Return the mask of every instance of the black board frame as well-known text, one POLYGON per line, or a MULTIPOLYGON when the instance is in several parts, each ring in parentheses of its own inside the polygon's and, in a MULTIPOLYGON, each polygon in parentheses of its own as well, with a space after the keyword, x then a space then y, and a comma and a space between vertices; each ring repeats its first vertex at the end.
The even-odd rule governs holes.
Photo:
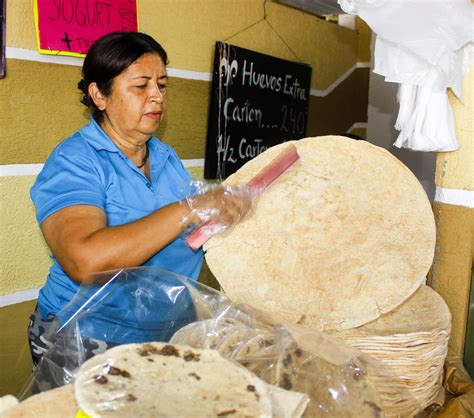
POLYGON ((0 78, 4 78, 6 75, 6 58, 5 54, 6 44, 6 0, 0 0, 0 78))

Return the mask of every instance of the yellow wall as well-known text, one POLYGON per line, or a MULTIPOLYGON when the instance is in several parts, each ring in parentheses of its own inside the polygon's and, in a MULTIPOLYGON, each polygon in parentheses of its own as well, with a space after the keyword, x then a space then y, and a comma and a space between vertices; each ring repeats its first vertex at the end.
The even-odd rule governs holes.
MULTIPOLYGON (((353 31, 275 2, 258 0, 139 0, 140 30, 154 36, 167 50, 171 68, 211 73, 215 41, 219 40, 281 58, 310 64, 312 68, 311 88, 321 93, 310 98, 307 136, 346 132, 353 124, 367 121, 368 68, 358 68, 332 90, 333 83, 359 62, 369 60, 370 31, 363 22, 357 20, 357 30, 353 31)), ((80 67, 9 58, 7 62, 7 76, 0 81, 0 166, 8 165, 43 163, 57 143, 81 127, 87 120, 85 109, 79 102, 80 95, 76 87, 80 77, 80 67)), ((0 189, 2 206, 0 251, 2 255, 1 269, 0 296, 40 287, 44 281, 50 264, 48 252, 34 219, 34 210, 29 198, 29 190, 36 177, 32 175, 0 176, 0 189)), ((204 155, 209 103, 210 82, 172 77, 170 82, 168 111, 159 136, 174 148, 183 159, 202 159, 204 155)), ((7 57, 9 48, 36 51, 36 38, 33 11, 33 0, 7 1, 7 57)), ((5 376, 12 376, 10 354, 0 351, 0 396, 8 390, 5 376)), ((15 341, 18 350, 23 350, 26 339, 18 339, 16 328, 1 337, 7 341, 15 341)), ((25 305, 19 303, 18 320, 7 325, 24 328, 25 305)), ((17 308, 10 306, 0 309, 0 313, 9 316, 17 308)), ((202 176, 202 166, 191 170, 198 176, 202 176)))
MULTIPOLYGON (((459 356, 463 357, 469 305, 472 271, 474 256, 474 208, 462 205, 461 202, 445 202, 435 202, 433 207, 437 226, 437 245, 431 275, 432 287, 442 295, 452 312, 453 320, 450 344, 451 350, 459 356)), ((437 154, 435 182, 437 187, 445 189, 453 189, 474 194, 474 64, 464 77, 463 84, 463 103, 450 93, 449 97, 455 117, 456 136, 460 145, 459 149, 453 152, 437 154)))
POLYGON ((0 309, 0 321, 2 329, 2 335, 0 347, 0 396, 7 394, 18 394, 23 387, 28 377, 31 373, 31 359, 29 350, 26 341, 26 331, 30 315, 35 305, 35 301, 26 301, 0 309))
POLYGON ((41 233, 36 223, 34 208, 28 201, 28 191, 34 180, 34 176, 12 176, 10 177, 0 177, 0 198, 2 202, 2 215, 0 219, 0 229, 2 235, 1 248, 2 257, 0 266, 1 290, 5 294, 20 290, 35 288, 41 286, 45 279, 45 274, 50 266, 50 261, 47 249, 43 242, 41 233))

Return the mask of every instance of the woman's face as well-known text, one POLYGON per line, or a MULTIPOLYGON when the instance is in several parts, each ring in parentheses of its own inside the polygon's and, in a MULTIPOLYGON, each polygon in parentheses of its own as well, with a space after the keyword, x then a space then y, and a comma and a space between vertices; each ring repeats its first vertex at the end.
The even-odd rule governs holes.
POLYGON ((124 140, 130 144, 137 145, 147 140, 158 128, 164 112, 167 79, 166 68, 160 56, 155 53, 146 53, 137 60, 113 80, 111 94, 103 98, 101 103, 104 117, 101 124, 103 128, 113 139, 124 140))

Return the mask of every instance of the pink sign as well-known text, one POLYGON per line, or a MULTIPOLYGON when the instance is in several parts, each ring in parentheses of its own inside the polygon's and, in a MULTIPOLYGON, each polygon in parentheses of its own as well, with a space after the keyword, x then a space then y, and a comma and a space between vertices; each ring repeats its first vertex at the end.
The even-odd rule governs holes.
POLYGON ((105 34, 116 31, 138 31, 137 10, 137 0, 35 0, 35 12, 39 49, 41 53, 80 56, 85 55, 93 42, 105 34))

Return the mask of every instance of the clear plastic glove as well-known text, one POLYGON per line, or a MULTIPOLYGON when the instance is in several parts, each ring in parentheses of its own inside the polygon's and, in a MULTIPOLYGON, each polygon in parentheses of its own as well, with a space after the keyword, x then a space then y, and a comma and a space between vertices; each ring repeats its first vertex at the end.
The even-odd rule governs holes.
POLYGON ((257 199, 257 194, 254 189, 244 185, 231 186, 224 184, 209 184, 204 182, 194 181, 194 187, 197 192, 193 195, 185 198, 181 203, 188 206, 189 210, 188 214, 183 218, 182 223, 187 226, 191 224, 196 227, 206 224, 206 227, 211 228, 214 234, 220 232, 237 223, 250 213, 254 207, 257 199))

